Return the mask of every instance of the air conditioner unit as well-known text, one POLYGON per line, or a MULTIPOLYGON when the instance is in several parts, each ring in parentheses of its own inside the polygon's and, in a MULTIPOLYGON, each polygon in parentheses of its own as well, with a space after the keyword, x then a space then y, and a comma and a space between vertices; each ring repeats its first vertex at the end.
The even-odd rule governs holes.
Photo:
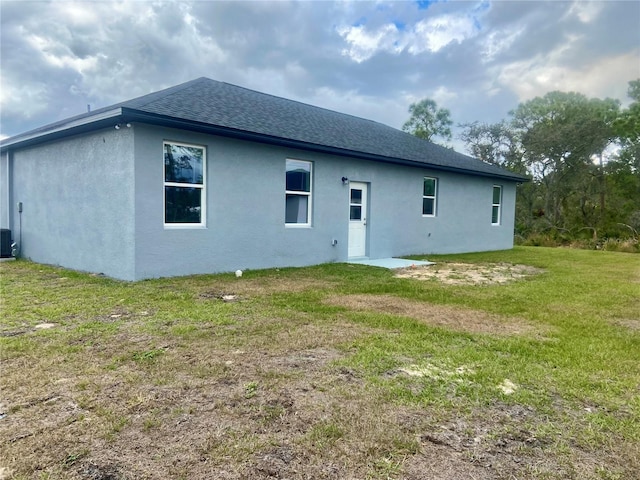
POLYGON ((7 258, 12 256, 11 250, 11 229, 0 229, 0 257, 7 258))

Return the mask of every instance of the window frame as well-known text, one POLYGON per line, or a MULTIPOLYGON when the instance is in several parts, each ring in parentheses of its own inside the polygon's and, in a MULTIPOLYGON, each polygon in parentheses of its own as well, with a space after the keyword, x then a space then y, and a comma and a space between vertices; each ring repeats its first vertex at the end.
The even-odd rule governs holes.
POLYGON ((497 226, 501 225, 501 219, 502 209, 501 207, 502 203, 503 187, 500 185, 493 185, 492 190, 492 198, 491 221, 491 226, 497 226), (498 201, 499 202, 495 203, 495 191, 497 188, 499 191, 499 196, 498 201), (494 211, 497 207, 497 219, 498 220, 494 221, 494 211))
POLYGON ((437 177, 423 176, 422 189, 422 217, 437 217, 437 208, 438 184, 439 182, 437 177), (434 195, 425 195, 424 188, 424 184, 427 179, 434 180, 434 195), (433 213, 429 214, 424 212, 424 199, 429 199, 433 200, 433 213))
POLYGON ((312 219, 313 189, 314 167, 313 162, 309 161, 292 158, 286 158, 285 161, 285 228, 310 228, 312 225, 312 219), (294 162, 306 164, 309 166, 309 191, 289 190, 286 187, 287 180, 286 175, 288 171, 287 168, 289 162, 294 162), (303 223, 290 223, 286 221, 286 200, 288 195, 307 197, 307 222, 303 223))
POLYGON ((207 177, 206 173, 207 169, 207 146, 184 142, 169 140, 163 140, 162 147, 163 187, 163 225, 165 229, 193 229, 206 228, 206 206, 207 202, 206 189, 207 177), (196 148, 202 150, 202 184, 185 182, 172 182, 166 180, 166 169, 164 159, 167 145, 175 145, 183 147, 196 148), (185 223, 181 222, 167 222, 167 198, 166 191, 167 187, 186 188, 195 188, 201 190, 200 195, 200 222, 185 223))
POLYGON ((362 189, 358 188, 354 188, 350 186, 349 189, 349 221, 359 222, 363 222, 363 209, 364 193, 362 189), (360 198, 359 202, 354 202, 352 195, 354 191, 360 191, 360 198), (359 208, 359 218, 352 218, 353 209, 354 207, 359 208))

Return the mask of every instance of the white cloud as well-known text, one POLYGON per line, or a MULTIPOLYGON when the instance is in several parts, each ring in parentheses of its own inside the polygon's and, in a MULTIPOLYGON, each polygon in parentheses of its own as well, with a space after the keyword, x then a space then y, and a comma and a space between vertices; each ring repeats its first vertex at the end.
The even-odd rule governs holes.
POLYGON ((519 27, 518 28, 510 29, 496 30, 489 33, 481 42, 482 51, 481 49, 483 63, 489 62, 501 54, 507 51, 522 34, 525 28, 519 27))
POLYGON ((405 50, 411 54, 416 55, 426 52, 435 53, 453 42, 460 43, 474 36, 477 32, 473 17, 467 16, 441 15, 441 16, 425 19, 418 22, 411 28, 400 29, 393 23, 384 24, 376 29, 369 29, 364 25, 338 27, 336 31, 348 45, 341 53, 358 63, 368 60, 379 52, 398 54, 405 50))
POLYGON ((3 116, 18 115, 29 118, 46 111, 48 107, 48 100, 49 92, 47 86, 44 82, 33 82, 18 84, 11 84, 3 81, 2 89, 0 89, 0 103, 3 116))
POLYGON ((575 1, 566 16, 576 16, 582 23, 591 23, 596 20, 602 10, 604 2, 590 1, 580 1, 575 1))
POLYGON ((557 90, 564 91, 576 91, 592 97, 611 97, 624 98, 627 87, 627 82, 638 77, 639 71, 638 64, 640 53, 640 49, 633 52, 606 58, 585 65, 580 68, 570 68, 555 59, 554 55, 548 56, 540 55, 533 59, 515 62, 504 67, 498 74, 498 83, 516 93, 520 102, 528 100, 537 96, 542 96, 551 91, 557 90))
POLYGON ((372 57, 379 51, 383 51, 395 53, 400 53, 403 48, 401 36, 400 32, 394 24, 387 24, 379 28, 375 31, 369 32, 364 25, 357 26, 341 27, 336 30, 342 36, 349 46, 342 50, 342 54, 349 57, 355 62, 360 63, 372 57))
POLYGON ((27 43, 31 45, 33 49, 39 52, 45 60, 51 65, 58 68, 69 68, 83 74, 95 69, 98 58, 95 56, 78 57, 72 53, 64 42, 59 41, 41 36, 36 34, 27 35, 25 39, 27 43))
POLYGON ((235 78, 231 80, 244 87, 272 95, 279 96, 294 100, 306 102, 310 100, 300 98, 296 93, 290 90, 289 85, 294 84, 307 83, 309 80, 307 71, 297 62, 287 62, 283 69, 260 69, 252 67, 248 68, 236 73, 235 78))
POLYGON ((446 106, 450 105, 454 102, 459 98, 459 94, 456 92, 451 90, 444 86, 440 86, 435 90, 431 96, 438 104, 440 106, 447 108, 446 106))
POLYGON ((95 25, 99 20, 95 9, 89 4, 85 4, 73 2, 61 2, 58 6, 64 18, 66 18, 69 23, 75 25, 95 25))
POLYGON ((314 105, 368 119, 398 128, 408 119, 408 102, 401 96, 384 98, 368 96, 354 89, 346 91, 328 87, 320 87, 313 90, 303 101, 314 105))
POLYGON ((442 15, 441 16, 420 21, 415 26, 408 45, 408 51, 413 54, 418 54, 427 51, 435 53, 453 42, 460 43, 469 38, 473 37, 476 32, 473 18, 469 16, 442 15))

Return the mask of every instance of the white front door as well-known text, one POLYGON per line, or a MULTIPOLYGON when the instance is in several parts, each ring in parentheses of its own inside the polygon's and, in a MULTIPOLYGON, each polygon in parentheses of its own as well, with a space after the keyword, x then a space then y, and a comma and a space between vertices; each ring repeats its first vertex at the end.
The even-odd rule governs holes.
POLYGON ((349 228, 348 257, 362 257, 366 256, 366 248, 367 218, 368 214, 367 207, 367 183, 350 182, 349 209, 349 228))

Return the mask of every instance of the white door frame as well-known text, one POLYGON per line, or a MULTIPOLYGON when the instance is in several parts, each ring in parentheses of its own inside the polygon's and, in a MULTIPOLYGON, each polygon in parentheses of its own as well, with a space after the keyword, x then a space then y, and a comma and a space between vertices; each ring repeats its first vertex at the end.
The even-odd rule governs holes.
POLYGON ((367 225, 369 216, 368 205, 368 184, 361 182, 349 182, 349 223, 348 258, 367 257, 367 225))

